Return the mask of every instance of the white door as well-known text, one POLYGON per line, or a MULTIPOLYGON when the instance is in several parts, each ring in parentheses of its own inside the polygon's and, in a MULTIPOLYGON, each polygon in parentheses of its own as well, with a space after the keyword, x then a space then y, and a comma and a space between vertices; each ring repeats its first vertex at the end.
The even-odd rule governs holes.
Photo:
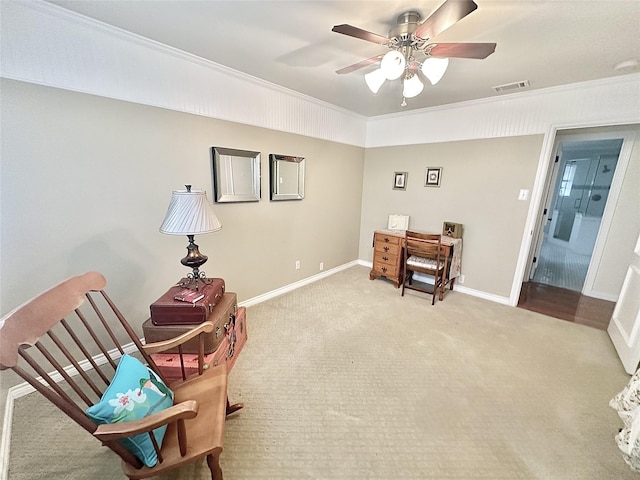
POLYGON ((544 204, 537 221, 538 227, 535 234, 533 254, 528 263, 529 272, 526 277, 530 282, 534 277, 536 268, 539 264, 538 260, 540 256, 542 245, 549 229, 549 223, 552 219, 552 204, 555 194, 555 188, 561 156, 562 147, 561 144, 556 146, 555 152, 553 157, 554 159, 548 179, 545 187, 544 204))
POLYGON ((607 330, 627 373, 632 374, 636 371, 640 362, 640 236, 639 236, 631 263, 628 268, 622 287, 619 299, 615 307, 607 330))

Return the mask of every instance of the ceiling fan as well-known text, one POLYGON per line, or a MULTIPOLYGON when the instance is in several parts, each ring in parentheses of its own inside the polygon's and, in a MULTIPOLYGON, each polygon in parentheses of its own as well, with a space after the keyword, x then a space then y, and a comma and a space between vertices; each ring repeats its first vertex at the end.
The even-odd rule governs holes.
POLYGON ((408 11, 398 16, 396 26, 390 30, 388 38, 347 24, 335 25, 332 31, 381 45, 386 47, 391 51, 364 60, 336 71, 339 74, 347 74, 379 62, 380 68, 365 75, 365 81, 375 95, 386 80, 394 80, 402 77, 404 86, 402 106, 406 106, 406 98, 412 98, 422 92, 424 86, 419 77, 419 71, 434 85, 441 79, 445 72, 450 58, 484 59, 495 51, 496 43, 428 43, 431 39, 455 24, 478 8, 477 4, 471 0, 447 0, 420 24, 421 16, 417 11, 408 11))

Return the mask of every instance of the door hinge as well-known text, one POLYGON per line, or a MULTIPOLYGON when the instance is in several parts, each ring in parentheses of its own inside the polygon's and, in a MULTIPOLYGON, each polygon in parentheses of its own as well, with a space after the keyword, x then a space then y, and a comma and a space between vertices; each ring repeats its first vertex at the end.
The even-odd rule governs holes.
POLYGON ((532 263, 536 263, 537 261, 537 257, 534 256, 533 261, 532 263))
POLYGON ((560 156, 556 155, 554 163, 558 163, 559 161, 559 157, 560 156))
POLYGON ((547 208, 544 208, 543 213, 543 215, 546 215, 548 211, 547 208))

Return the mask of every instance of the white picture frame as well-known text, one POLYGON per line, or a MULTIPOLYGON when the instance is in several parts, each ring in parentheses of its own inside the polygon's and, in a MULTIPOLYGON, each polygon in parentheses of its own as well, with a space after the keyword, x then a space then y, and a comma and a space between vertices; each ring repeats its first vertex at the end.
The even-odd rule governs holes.
POLYGON ((407 230, 409 223, 409 216, 407 215, 390 214, 388 220, 388 229, 397 230, 407 230))

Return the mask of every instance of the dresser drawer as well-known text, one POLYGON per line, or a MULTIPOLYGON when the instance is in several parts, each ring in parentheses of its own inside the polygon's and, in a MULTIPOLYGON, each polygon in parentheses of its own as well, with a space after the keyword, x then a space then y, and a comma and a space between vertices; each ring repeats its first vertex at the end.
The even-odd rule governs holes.
POLYGON ((395 271, 396 267, 398 264, 399 256, 398 254, 381 251, 374 251, 374 259, 373 261, 374 265, 384 265, 389 267, 391 271, 395 271))
POLYGON ((378 276, 383 276, 393 280, 397 279, 398 275, 395 265, 389 265, 376 263, 373 266, 371 274, 378 276))
POLYGON ((374 243, 376 246, 381 245, 394 245, 399 246, 402 244, 403 238, 395 235, 389 235, 381 233, 375 233, 374 239, 374 243))
POLYGON ((401 239, 389 236, 380 236, 376 235, 374 246, 374 255, 385 255, 390 256, 399 257, 401 253, 401 248, 400 241, 401 239))

